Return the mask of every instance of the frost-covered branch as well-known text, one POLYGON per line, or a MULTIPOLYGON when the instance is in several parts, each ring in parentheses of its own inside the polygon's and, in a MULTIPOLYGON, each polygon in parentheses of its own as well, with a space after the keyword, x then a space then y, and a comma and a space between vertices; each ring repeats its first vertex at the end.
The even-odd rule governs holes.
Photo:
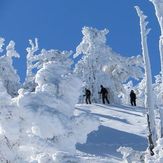
POLYGON ((27 75, 26 80, 29 81, 27 80, 32 80, 33 76, 33 72, 32 71, 33 67, 32 64, 33 66, 32 62, 34 62, 34 57, 35 59, 34 53, 38 51, 38 40, 39 39, 35 38, 35 42, 34 44, 32 40, 29 40, 29 45, 30 43, 31 47, 29 47, 26 49, 28 53, 27 54, 27 70, 26 77, 27 75))
POLYGON ((152 2, 155 8, 155 12, 158 20, 161 32, 159 43, 160 57, 161 63, 161 67, 162 81, 163 84, 163 1, 161 0, 148 0, 152 2))
POLYGON ((15 47, 15 42, 14 41, 10 41, 7 47, 6 48, 7 53, 6 54, 7 57, 10 58, 14 57, 18 58, 21 56, 16 52, 15 47))
MULTIPOLYGON (((160 89, 158 95, 157 93, 157 98, 161 98, 162 100, 163 94, 163 1, 161 0, 150 0, 153 4, 155 8, 155 12, 156 16, 157 17, 161 32, 159 42, 160 59, 161 65, 161 83, 158 85, 160 85, 160 89)), ((163 103, 161 99, 161 104, 159 105, 160 113, 160 124, 161 128, 160 133, 160 137, 163 137, 163 103)))
POLYGON ((38 39, 35 39, 35 43, 31 40, 29 40, 29 42, 31 46, 26 49, 28 53, 27 54, 27 72, 26 79, 24 84, 24 88, 28 90, 29 91, 34 91, 37 84, 35 82, 35 76, 39 69, 40 71, 41 67, 42 69, 44 64, 50 62, 48 61, 53 61, 60 62, 64 65, 69 66, 67 67, 71 68, 72 63, 69 58, 69 57, 72 53, 72 51, 62 51, 62 52, 58 50, 51 49, 51 50, 42 49, 40 53, 36 54, 35 53, 39 50, 38 45, 38 39))
POLYGON ((146 87, 145 92, 145 108, 146 108, 148 112, 147 117, 149 133, 148 139, 149 141, 149 146, 151 154, 152 156, 153 152, 153 150, 155 143, 156 145, 157 135, 155 125, 154 105, 153 97, 152 80, 151 68, 149 56, 147 42, 147 36, 150 30, 147 27, 148 22, 146 20, 147 16, 145 16, 138 6, 135 6, 137 13, 140 19, 140 24, 141 36, 142 52, 144 60, 145 68, 146 87))

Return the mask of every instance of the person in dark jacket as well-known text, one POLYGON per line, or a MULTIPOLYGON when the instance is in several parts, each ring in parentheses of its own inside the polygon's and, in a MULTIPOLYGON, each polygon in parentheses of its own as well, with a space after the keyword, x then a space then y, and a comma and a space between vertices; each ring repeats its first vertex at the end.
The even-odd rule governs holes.
POLYGON ((130 95, 130 102, 133 107, 133 105, 136 106, 136 95, 133 90, 131 90, 130 95))
POLYGON ((104 85, 101 85, 101 91, 98 93, 102 95, 102 101, 104 105, 105 103, 105 99, 109 105, 110 103, 108 99, 108 93, 107 89, 102 86, 104 85))
POLYGON ((85 88, 85 93, 84 97, 85 95, 85 100, 86 104, 91 104, 91 98, 90 100, 91 96, 91 91, 89 89, 85 88))

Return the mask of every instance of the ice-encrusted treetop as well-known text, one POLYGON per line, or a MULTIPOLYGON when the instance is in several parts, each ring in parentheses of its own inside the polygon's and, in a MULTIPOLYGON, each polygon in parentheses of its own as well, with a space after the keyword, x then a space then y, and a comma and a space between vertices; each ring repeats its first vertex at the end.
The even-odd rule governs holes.
POLYGON ((106 42, 106 36, 109 32, 109 30, 108 29, 100 30, 95 29, 97 28, 87 27, 83 27, 82 31, 83 37, 82 41, 76 49, 76 55, 75 53, 74 58, 78 56, 80 54, 88 54, 91 48, 92 48, 93 51, 95 48, 95 46, 102 46, 102 45, 104 46, 106 42))
POLYGON ((160 26, 161 32, 162 35, 163 33, 163 0, 148 0, 152 2, 155 8, 156 15, 160 26))
POLYGON ((151 1, 155 6, 156 12, 158 17, 159 17, 163 16, 163 0, 148 0, 151 1))
MULTIPOLYGON (((20 79, 17 73, 12 64, 13 64, 13 57, 18 58, 20 57, 16 50, 15 49, 15 45, 14 41, 10 41, 8 45, 6 47, 6 54, 2 54, 0 57, 0 79, 2 82, 5 88, 6 88, 8 93, 13 97, 17 96, 18 94, 18 90, 20 87, 20 79)), ((3 48, 5 39, 1 38, 0 39, 0 50, 1 54, 3 52, 3 48)))

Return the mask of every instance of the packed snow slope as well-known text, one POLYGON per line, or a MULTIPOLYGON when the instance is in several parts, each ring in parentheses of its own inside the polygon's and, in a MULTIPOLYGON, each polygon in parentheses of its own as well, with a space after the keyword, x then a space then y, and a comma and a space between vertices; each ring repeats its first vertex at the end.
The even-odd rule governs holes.
POLYGON ((83 112, 88 114, 99 118, 101 124, 98 131, 94 131, 90 134, 88 136, 87 142, 84 144, 78 144, 76 148, 80 151, 79 153, 85 157, 85 163, 89 158, 91 162, 94 156, 95 162, 107 162, 111 163, 118 162, 122 162, 122 155, 116 150, 120 147, 131 147, 135 150, 141 151, 145 151, 147 148, 147 138, 146 140, 147 129, 146 116, 144 108, 127 106, 121 105, 122 106, 115 105, 111 105, 93 104, 89 105, 85 104, 77 104, 75 114, 78 115, 82 114, 83 112))

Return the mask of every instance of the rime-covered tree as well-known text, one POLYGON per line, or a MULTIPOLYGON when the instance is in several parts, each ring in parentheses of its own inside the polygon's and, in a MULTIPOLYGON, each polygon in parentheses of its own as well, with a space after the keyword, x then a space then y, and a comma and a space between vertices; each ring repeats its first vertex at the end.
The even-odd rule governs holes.
POLYGON ((52 49, 50 50, 42 49, 40 53, 39 53, 38 49, 39 51, 38 43, 38 39, 36 38, 34 43, 32 40, 29 40, 30 45, 31 46, 26 49, 28 53, 27 54, 27 68, 26 77, 24 85, 24 88, 30 91, 34 91, 36 86, 37 86, 37 83, 35 83, 35 76, 38 70, 42 68, 44 63, 46 63, 50 61, 59 61, 65 64, 69 65, 70 68, 72 63, 71 60, 67 60, 67 56, 68 57, 72 54, 71 50, 70 52, 66 51, 61 51, 63 52, 56 50, 52 49))
POLYGON ((159 108, 160 114, 160 126, 161 130, 160 131, 160 135, 158 136, 163 137, 163 101, 162 103, 163 95, 163 1, 161 0, 148 0, 152 2, 155 8, 156 17, 157 17, 159 23, 161 34, 160 33, 159 45, 161 66, 161 71, 160 75, 161 75, 158 81, 157 78, 158 80, 158 76, 157 75, 156 83, 158 84, 154 85, 157 87, 155 87, 156 95, 157 99, 156 97, 158 103, 157 104, 159 108))
POLYGON ((26 78, 24 84, 24 88, 28 90, 29 91, 34 91, 36 86, 36 83, 34 82, 35 80, 35 73, 33 72, 35 67, 36 68, 34 64, 35 64, 36 60, 35 51, 36 53, 39 49, 38 48, 38 40, 39 39, 35 38, 35 42, 34 44, 32 40, 29 40, 30 47, 27 47, 26 52, 27 50, 27 55, 26 57, 27 63, 26 78))
POLYGON ((163 80, 163 1, 161 0, 148 0, 152 2, 155 8, 156 15, 158 20, 161 32, 160 37, 159 44, 160 56, 161 64, 161 68, 162 82, 163 80))
POLYGON ((78 46, 74 55, 74 58, 79 57, 77 56, 83 55, 77 64, 76 63, 75 72, 83 79, 81 80, 85 83, 84 87, 88 87, 91 91, 93 93, 93 97, 92 97, 94 102, 99 102, 99 96, 98 94, 100 87, 101 84, 108 88, 109 90, 110 97, 110 101, 113 103, 117 103, 119 102, 118 95, 122 92, 124 92, 123 87, 123 83, 124 83, 131 77, 138 79, 143 77, 143 66, 142 57, 140 56, 133 57, 127 58, 123 57, 116 53, 112 51, 110 47, 106 45, 106 35, 108 34, 108 30, 107 29, 101 30, 93 29, 95 28, 84 27, 82 31, 83 35, 83 38, 81 42, 78 46))
POLYGON ((149 133, 148 137, 149 143, 149 148, 152 156, 154 154, 153 151, 154 146, 156 145, 157 135, 155 123, 154 105, 153 97, 153 95, 152 76, 151 71, 150 59, 149 58, 147 42, 147 36, 151 30, 147 28, 147 26, 148 22, 146 20, 147 16, 145 16, 141 10, 140 10, 138 6, 134 7, 136 8, 137 13, 140 18, 140 25, 141 37, 142 51, 145 67, 145 79, 146 83, 145 96, 145 108, 146 108, 148 112, 147 114, 147 118, 149 133))
MULTIPOLYGON (((17 96, 18 94, 18 90, 20 87, 20 81, 19 76, 18 76, 16 71, 13 67, 13 57, 18 58, 19 58, 19 54, 17 53, 15 49, 15 45, 14 41, 10 41, 6 48, 6 54, 1 55, 0 58, 0 78, 4 86, 9 94, 13 97, 17 96)), ((3 48, 4 42, 5 40, 2 38, 0 38, 0 50, 1 54, 3 51, 2 46, 3 48)))
POLYGON ((54 162, 54 155, 59 151, 63 151, 69 153, 69 155, 74 154, 76 150, 75 143, 85 143, 87 136, 87 134, 93 130, 97 129, 98 123, 96 119, 85 114, 74 116, 74 107, 77 102, 81 86, 81 81, 76 77, 72 73, 71 65, 71 61, 69 58, 68 52, 62 52, 55 50, 42 50, 40 54, 36 56, 35 64, 38 70, 34 78, 36 85, 35 91, 31 92, 27 92, 22 89, 19 91, 19 95, 17 99, 18 104, 22 111, 22 115, 21 115, 24 120, 24 132, 29 135, 26 142, 22 146, 29 150, 25 151, 21 151, 25 155, 24 157, 29 161, 31 161, 31 156, 36 160, 40 160, 48 154, 47 160, 52 159, 54 162), (82 133, 80 132, 82 127, 82 133))
MULTIPOLYGON (((18 96, 13 98, 9 93, 13 89, 17 92, 18 88, 13 84, 13 88, 9 87, 5 85, 7 79, 12 82, 18 81, 18 76, 12 66, 12 56, 19 57, 14 48, 14 42, 11 41, 7 47, 7 51, 6 55, 0 57, 1 74, 0 79, 0 98, 1 96, 0 108, 1 112, 0 117, 0 162, 15 162, 19 163, 34 162, 49 162, 50 160, 53 162, 60 162, 59 158, 63 157, 67 162, 71 160, 70 156, 75 154, 76 150, 76 143, 84 143, 87 138, 87 134, 97 129, 99 124, 97 119, 87 114, 80 114, 76 115, 74 114, 75 108, 75 104, 77 103, 81 85, 81 81, 72 72, 71 66, 72 62, 69 57, 72 53, 72 52, 53 50, 47 50, 43 49, 39 54, 37 53, 38 47, 37 38, 34 44, 31 40, 30 43, 31 47, 27 49, 28 53, 27 58, 27 77, 24 85, 18 92, 18 96), (9 76, 4 76, 6 72, 9 76)), ((0 50, 2 53, 2 50, 4 39, 0 38, 0 50)))

